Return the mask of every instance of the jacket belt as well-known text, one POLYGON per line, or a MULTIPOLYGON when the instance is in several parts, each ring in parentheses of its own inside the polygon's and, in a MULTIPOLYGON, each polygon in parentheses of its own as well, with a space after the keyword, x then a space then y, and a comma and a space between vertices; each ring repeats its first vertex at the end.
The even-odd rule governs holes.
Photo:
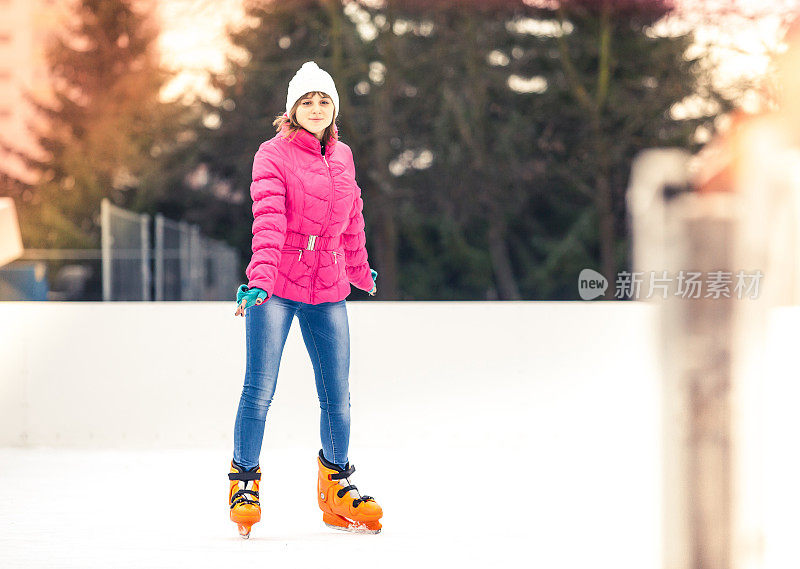
POLYGON ((334 237, 325 237, 314 235, 309 235, 287 230, 286 239, 283 247, 295 247, 310 250, 335 250, 339 248, 341 243, 341 235, 334 237))

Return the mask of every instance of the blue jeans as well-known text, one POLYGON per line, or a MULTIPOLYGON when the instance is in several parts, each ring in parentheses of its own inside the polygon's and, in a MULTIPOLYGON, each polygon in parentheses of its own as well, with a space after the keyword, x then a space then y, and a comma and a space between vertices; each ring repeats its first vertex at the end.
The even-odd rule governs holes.
POLYGON ((234 428, 234 462, 245 468, 252 468, 259 463, 267 413, 275 392, 281 356, 293 319, 297 315, 304 341, 312 362, 321 411, 320 432, 323 454, 327 460, 341 466, 347 464, 350 429, 350 404, 349 381, 350 349, 349 328, 345 300, 314 305, 290 300, 273 295, 264 303, 246 309, 247 360, 245 377, 234 428))

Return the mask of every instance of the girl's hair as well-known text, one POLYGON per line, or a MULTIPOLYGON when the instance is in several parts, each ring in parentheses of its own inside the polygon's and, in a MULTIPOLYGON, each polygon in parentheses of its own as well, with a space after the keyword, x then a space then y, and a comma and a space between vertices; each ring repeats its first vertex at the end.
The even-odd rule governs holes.
MULTIPOLYGON (((283 115, 279 115, 274 119, 273 124, 276 128, 276 132, 280 132, 285 124, 288 126, 289 131, 287 135, 293 138, 299 130, 303 128, 296 120, 296 111, 300 104, 306 99, 316 94, 322 97, 326 97, 332 100, 327 94, 319 91, 316 91, 307 93, 298 99, 294 104, 288 116, 283 115)), ((328 127, 323 131, 323 140, 327 141, 335 137, 334 128, 335 119, 337 115, 337 110, 334 106, 334 119, 328 127)))

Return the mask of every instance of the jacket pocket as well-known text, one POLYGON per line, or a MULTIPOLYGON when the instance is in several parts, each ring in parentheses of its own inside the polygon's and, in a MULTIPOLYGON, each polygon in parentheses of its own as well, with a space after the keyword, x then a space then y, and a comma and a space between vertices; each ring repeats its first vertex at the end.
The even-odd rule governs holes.
POLYGON ((305 265, 302 261, 303 257, 303 248, 284 247, 281 251, 281 271, 287 279, 294 282, 303 274, 305 265))
POLYGON ((334 261, 334 267, 336 268, 337 280, 347 280, 346 271, 345 260, 344 253, 339 251, 331 251, 334 261))

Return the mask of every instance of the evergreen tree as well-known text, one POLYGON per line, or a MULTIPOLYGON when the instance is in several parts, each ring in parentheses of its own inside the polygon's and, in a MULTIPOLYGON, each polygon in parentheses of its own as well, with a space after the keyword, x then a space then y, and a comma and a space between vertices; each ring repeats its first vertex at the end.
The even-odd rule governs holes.
POLYGON ((576 280, 581 267, 596 267, 610 277, 628 261, 624 195, 632 158, 642 148, 669 145, 692 148, 695 129, 701 124, 713 129, 714 115, 679 121, 670 114, 673 105, 694 94, 727 104, 705 84, 696 62, 683 58, 692 37, 656 37, 651 26, 671 10, 663 0, 627 0, 623 2, 566 1, 545 9, 517 0, 471 0, 455 3, 444 0, 287 0, 281 3, 250 0, 246 6, 249 25, 230 36, 243 57, 232 60, 228 71, 215 78, 222 102, 205 106, 209 127, 200 133, 201 156, 219 183, 227 183, 242 199, 239 209, 215 212, 216 225, 235 237, 245 258, 249 258, 251 212, 248 191, 253 155, 261 142, 273 136, 272 119, 284 109, 287 82, 304 61, 313 59, 335 76, 341 101, 340 135, 354 150, 358 180, 364 192, 371 257, 380 274, 384 299, 576 298, 576 280))
MULTIPOLYGON (((563 0, 557 9, 540 11, 538 17, 558 24, 556 33, 546 38, 544 56, 533 60, 528 75, 540 74, 549 81, 546 92, 528 99, 530 114, 540 117, 529 139, 542 166, 536 185, 544 191, 536 191, 519 220, 519 227, 534 240, 518 248, 519 256, 534 268, 525 275, 524 286, 537 298, 576 299, 576 278, 582 268, 590 267, 600 270, 613 284, 617 271, 629 266, 629 241, 625 196, 633 157, 645 148, 671 146, 695 150, 700 146, 693 135, 700 125, 713 132, 715 116, 731 108, 731 102, 714 90, 699 61, 684 56, 693 41, 692 34, 662 37, 655 33, 654 24, 673 10, 671 2, 660 0, 628 0, 621 2, 592 2, 588 0, 563 0), (672 108, 693 95, 711 103, 712 113, 687 119, 673 117, 672 108)), ((605 297, 613 297, 613 285, 605 297)))
POLYGON ((576 280, 581 267, 597 267, 613 281, 616 270, 627 263, 628 240, 624 197, 632 158, 639 150, 655 146, 698 147, 692 135, 700 125, 712 130, 714 117, 731 104, 713 90, 697 62, 683 57, 693 37, 658 37, 652 25, 671 11, 671 3, 658 0, 629 0, 621 2, 565 1, 545 9, 528 6, 521 1, 463 2, 395 0, 388 3, 416 28, 430 23, 430 31, 421 38, 405 34, 402 40, 420 44, 403 70, 416 72, 402 77, 420 87, 419 112, 427 131, 419 144, 433 150, 433 167, 414 174, 417 205, 434 199, 436 214, 423 224, 404 228, 404 236, 416 243, 405 255, 439 265, 439 270, 430 271, 431 265, 413 270, 416 290, 425 298, 460 298, 463 293, 492 298, 576 298, 576 280), (670 114, 673 106, 694 94, 718 104, 716 113, 687 120, 678 120, 670 114))
POLYGON ((46 50, 55 104, 37 100, 31 101, 46 120, 37 133, 38 143, 48 156, 44 161, 25 155, 27 163, 41 172, 41 180, 20 204, 20 215, 24 241, 27 247, 95 247, 99 245, 99 215, 101 198, 107 197, 120 206, 143 210, 164 190, 161 176, 156 175, 160 160, 165 160, 179 146, 178 133, 187 126, 186 110, 175 104, 164 104, 159 99, 159 92, 169 77, 159 66, 155 43, 158 31, 151 18, 135 10, 130 0, 81 0, 76 5, 73 19, 66 23, 64 32, 54 35, 46 50))

